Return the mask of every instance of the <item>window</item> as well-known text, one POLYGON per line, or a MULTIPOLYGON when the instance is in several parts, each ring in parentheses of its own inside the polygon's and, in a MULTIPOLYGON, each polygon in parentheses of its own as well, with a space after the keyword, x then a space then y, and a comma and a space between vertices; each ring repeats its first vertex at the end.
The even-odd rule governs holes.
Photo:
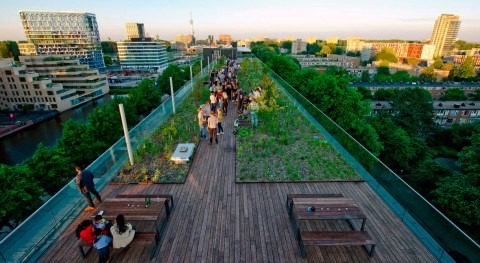
POLYGON ((21 82, 26 82, 26 81, 25 77, 20 77, 19 80, 21 82))

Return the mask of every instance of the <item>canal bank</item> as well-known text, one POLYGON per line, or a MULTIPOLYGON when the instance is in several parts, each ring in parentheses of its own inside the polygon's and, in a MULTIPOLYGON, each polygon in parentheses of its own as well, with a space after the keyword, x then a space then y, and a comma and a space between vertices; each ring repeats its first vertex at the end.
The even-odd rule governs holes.
POLYGON ((87 116, 97 107, 109 102, 112 99, 110 94, 105 95, 76 108, 68 110, 40 122, 29 125, 14 133, 0 139, 0 163, 11 165, 19 164, 32 156, 37 148, 38 144, 41 142, 46 146, 51 147, 57 145, 57 140, 61 138, 63 130, 63 123, 64 123, 71 119, 84 123, 88 122, 87 116))

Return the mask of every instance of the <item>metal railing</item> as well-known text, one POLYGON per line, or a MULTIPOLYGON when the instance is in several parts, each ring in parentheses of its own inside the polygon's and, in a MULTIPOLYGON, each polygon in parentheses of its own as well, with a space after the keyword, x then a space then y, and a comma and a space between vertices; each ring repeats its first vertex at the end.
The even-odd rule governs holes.
MULTIPOLYGON (((305 114, 313 124, 320 128, 326 137, 361 175, 372 188, 404 223, 409 227, 440 262, 454 262, 454 259, 467 259, 471 262, 480 262, 480 246, 443 214, 412 188, 350 135, 276 73, 269 69, 267 74, 274 80, 281 90, 287 94, 305 114)), ((264 67, 268 67, 262 63, 264 67)))
MULTIPOLYGON (((2 240, 0 242, 0 262, 36 262, 48 248, 48 247, 59 239, 68 238, 61 236, 65 231, 85 208, 85 201, 83 197, 76 188, 75 178, 73 179, 2 240)), ((96 174, 95 183, 97 191, 102 190, 118 173, 128 159, 127 150, 124 137, 123 137, 86 168, 96 174)), ((130 138, 132 145, 132 149, 137 149, 140 144, 146 139, 163 123, 172 115, 171 97, 170 97, 138 124, 129 131, 130 138)), ((186 82, 183 87, 176 91, 174 95, 176 105, 180 105, 184 100, 192 91, 192 84, 197 80, 202 78, 208 72, 208 68, 204 67, 193 79, 186 82)))

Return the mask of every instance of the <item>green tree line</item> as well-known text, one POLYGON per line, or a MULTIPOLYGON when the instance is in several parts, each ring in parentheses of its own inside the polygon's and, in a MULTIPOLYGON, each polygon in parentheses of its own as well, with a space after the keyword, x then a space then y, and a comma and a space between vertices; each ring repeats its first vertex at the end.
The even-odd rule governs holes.
MULTIPOLYGON (((391 112, 371 116, 369 107, 372 97, 369 90, 348 87, 349 77, 344 69, 330 67, 323 74, 309 68, 301 70, 294 58, 279 55, 273 47, 258 45, 251 49, 255 55, 325 113, 425 197, 434 204, 458 225, 478 241, 480 237, 478 229, 480 225, 480 165, 480 124, 461 126, 456 126, 450 130, 444 130, 436 127, 432 119, 433 106, 430 93, 421 88, 401 89, 380 89, 375 95, 376 99, 391 101, 392 108, 391 112), (447 152, 457 159, 461 169, 454 172, 433 159, 444 156, 447 152)), ((379 68, 376 79, 386 78, 391 75, 386 68, 379 68)), ((408 74, 400 73, 400 77, 409 78, 408 74)))
MULTIPOLYGON (((71 180, 75 175, 74 165, 86 167, 119 139, 124 135, 119 112, 118 104, 124 104, 127 122, 132 128, 145 116, 161 104, 161 96, 167 91, 163 83, 156 88, 153 80, 145 79, 140 82, 138 86, 130 91, 127 98, 116 97, 107 104, 96 108, 88 117, 88 124, 69 120, 64 124, 62 137, 54 147, 47 147, 40 142, 33 156, 22 163, 14 166, 0 165, 0 189, 2 196, 0 206, 0 223, 13 229, 23 220, 33 212, 43 203, 41 198, 48 195, 53 195, 71 180)), ((158 82, 171 76, 175 79, 175 90, 179 89, 190 77, 188 68, 179 68, 171 64, 159 78, 158 82), (188 71, 188 75, 184 72, 188 71)), ((198 61, 193 68, 194 75, 200 71, 200 64, 198 61)), ((168 95, 170 92, 170 86, 168 82, 168 95)))

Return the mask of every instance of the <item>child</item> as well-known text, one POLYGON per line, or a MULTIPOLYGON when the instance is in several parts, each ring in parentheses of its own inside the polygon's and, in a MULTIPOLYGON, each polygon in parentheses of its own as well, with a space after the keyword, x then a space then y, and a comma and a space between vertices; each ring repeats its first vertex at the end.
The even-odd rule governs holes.
POLYGON ((97 250, 99 257, 99 263, 106 263, 110 261, 109 246, 109 245, 112 241, 112 238, 111 238, 106 235, 104 235, 102 229, 95 229, 94 233, 96 237, 93 245, 97 250))
POLYGON ((112 236, 110 232, 110 228, 112 225, 112 224, 104 219, 103 219, 102 215, 98 214, 100 215, 95 216, 94 223, 94 228, 96 229, 100 229, 104 232, 102 233, 105 234, 109 236, 110 237, 112 236))

